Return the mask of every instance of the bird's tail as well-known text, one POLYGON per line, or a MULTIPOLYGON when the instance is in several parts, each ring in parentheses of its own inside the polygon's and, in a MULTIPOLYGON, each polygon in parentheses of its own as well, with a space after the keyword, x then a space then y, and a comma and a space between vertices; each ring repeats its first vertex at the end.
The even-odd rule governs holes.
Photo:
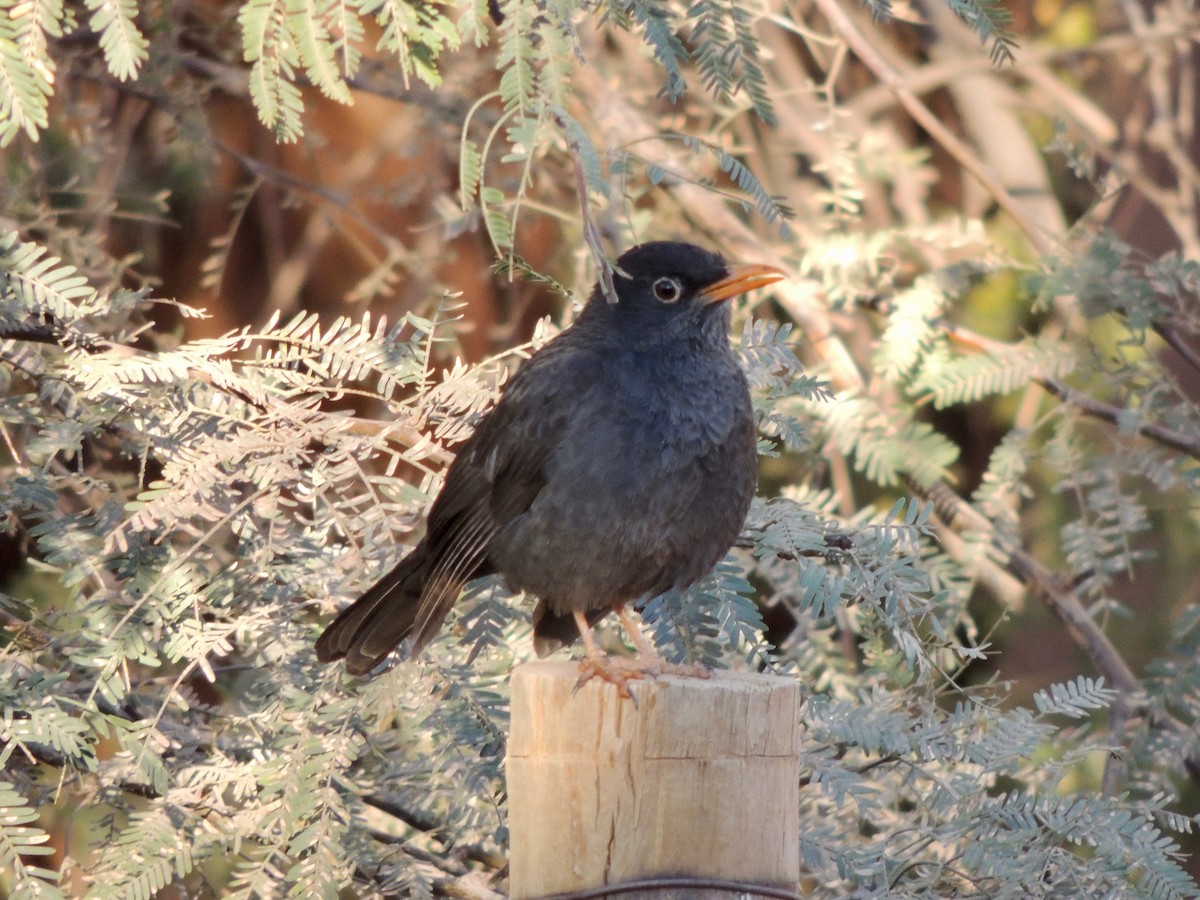
POLYGON ((360 676, 373 668, 406 638, 414 637, 413 646, 407 649, 410 656, 418 652, 437 630, 441 617, 429 628, 428 614, 422 615, 427 571, 427 558, 419 546, 341 613, 321 634, 315 646, 318 659, 323 663, 345 658, 347 672, 360 676))
MULTIPOLYGON (((573 644, 580 636, 579 630, 572 614, 559 614, 552 611, 544 602, 539 600, 533 613, 533 644, 537 658, 542 658, 563 647, 573 644)), ((610 612, 610 608, 604 607, 597 610, 588 610, 586 615, 589 626, 594 626, 610 612)))

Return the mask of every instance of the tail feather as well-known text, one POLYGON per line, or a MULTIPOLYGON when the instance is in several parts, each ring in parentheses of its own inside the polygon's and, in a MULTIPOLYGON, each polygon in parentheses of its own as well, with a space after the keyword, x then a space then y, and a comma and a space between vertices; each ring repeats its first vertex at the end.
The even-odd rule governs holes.
MULTIPOLYGON (((539 600, 533 614, 533 642, 536 655, 541 658, 563 647, 573 644, 580 636, 577 625, 572 614, 568 613, 564 615, 555 613, 543 601, 539 600)), ((586 616, 589 626, 593 627, 611 611, 607 606, 599 609, 587 611, 586 616)))
MULTIPOLYGON (((323 663, 345 658, 347 672, 361 676, 371 670, 411 633, 421 608, 421 597, 425 579, 426 560, 419 547, 386 574, 356 601, 340 613, 318 638, 315 647, 318 659, 323 663)), ((415 646, 411 652, 421 649, 415 646)))

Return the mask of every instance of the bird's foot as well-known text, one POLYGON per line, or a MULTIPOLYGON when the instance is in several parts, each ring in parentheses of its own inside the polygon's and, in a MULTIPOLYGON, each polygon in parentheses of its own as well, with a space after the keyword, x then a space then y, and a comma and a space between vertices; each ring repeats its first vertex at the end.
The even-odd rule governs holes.
POLYGON ((708 679, 712 673, 703 665, 691 665, 671 663, 656 655, 651 656, 643 655, 634 658, 612 657, 605 655, 589 655, 581 659, 579 665, 581 674, 575 685, 575 691, 595 676, 617 687, 620 696, 637 701, 629 687, 630 681, 648 677, 656 678, 663 674, 708 679))
POLYGON ((636 701, 627 682, 650 676, 657 676, 657 672, 640 664, 639 660, 621 657, 616 658, 605 655, 587 655, 579 661, 580 676, 574 687, 575 692, 591 679, 597 677, 617 687, 619 695, 636 701))

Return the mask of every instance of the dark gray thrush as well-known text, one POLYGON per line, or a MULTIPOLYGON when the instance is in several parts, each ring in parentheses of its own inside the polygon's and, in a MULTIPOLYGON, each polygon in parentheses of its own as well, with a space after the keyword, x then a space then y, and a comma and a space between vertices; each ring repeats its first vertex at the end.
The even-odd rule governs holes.
POLYGON ((719 255, 682 242, 654 242, 634 247, 617 260, 615 305, 597 287, 575 323, 525 362, 458 454, 429 513, 427 533, 415 549, 329 625, 315 644, 321 662, 345 658, 349 673, 366 674, 403 641, 406 657, 416 654, 434 637, 467 581, 498 571, 513 589, 537 596, 534 633, 539 656, 582 635, 588 651, 583 670, 617 681, 665 668, 656 655, 620 674, 597 647, 589 628, 609 611, 617 610, 644 658, 654 651, 628 618, 625 604, 695 583, 721 559, 738 536, 755 489, 757 468, 755 427, 748 385, 729 344, 729 298, 782 279, 782 271, 766 265, 730 265, 719 255))

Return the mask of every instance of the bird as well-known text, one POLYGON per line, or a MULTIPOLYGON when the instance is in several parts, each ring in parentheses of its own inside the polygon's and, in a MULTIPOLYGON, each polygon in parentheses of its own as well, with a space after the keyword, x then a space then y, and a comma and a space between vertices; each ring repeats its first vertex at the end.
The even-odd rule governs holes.
POLYGON ((342 660, 351 675, 369 674, 398 646, 404 659, 416 656, 436 635, 467 582, 498 572, 512 589, 538 598, 533 614, 534 648, 539 656, 583 638, 582 681, 597 675, 624 688, 627 679, 664 673, 701 674, 696 668, 667 665, 631 618, 627 605, 691 585, 708 573, 733 545, 744 523, 757 483, 756 425, 748 383, 730 343, 730 298, 784 279, 784 271, 769 265, 728 263, 722 255, 688 243, 658 240, 637 245, 617 257, 609 292, 598 282, 575 321, 523 363, 458 452, 428 513, 426 533, 415 548, 327 626, 314 646, 319 662, 342 660), (615 610, 638 652, 633 660, 608 657, 598 646, 591 628, 615 610))

